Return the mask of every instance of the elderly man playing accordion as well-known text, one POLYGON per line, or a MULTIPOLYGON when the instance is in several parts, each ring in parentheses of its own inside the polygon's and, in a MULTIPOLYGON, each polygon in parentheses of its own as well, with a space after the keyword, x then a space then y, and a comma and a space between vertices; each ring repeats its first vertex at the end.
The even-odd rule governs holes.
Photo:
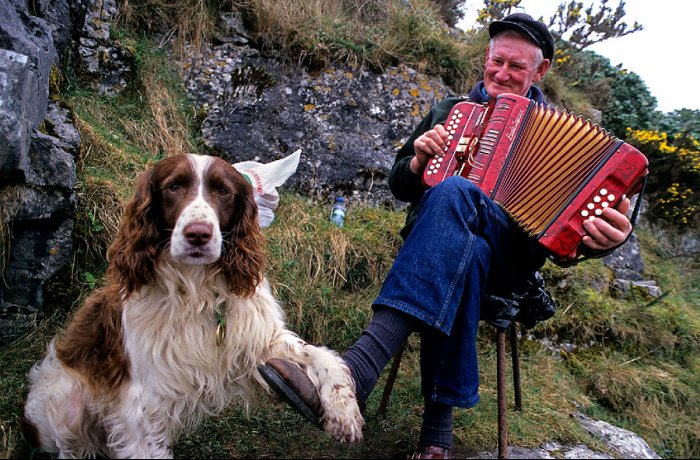
MULTIPOLYGON (((342 355, 356 384, 356 394, 361 408, 375 386, 381 371, 413 331, 421 333, 420 359, 423 396, 425 403, 421 433, 414 458, 448 458, 452 443, 452 407, 470 408, 478 402, 479 375, 476 346, 479 320, 491 316, 485 298, 490 295, 518 298, 525 301, 545 302, 545 313, 528 319, 533 323, 551 316, 553 302, 544 289, 537 271, 545 262, 546 254, 537 241, 525 234, 504 210, 464 177, 453 176, 428 189, 422 183, 423 172, 430 160, 444 151, 449 136, 443 125, 452 107, 462 99, 450 96, 433 107, 398 153, 389 180, 391 189, 396 198, 411 204, 405 228, 400 232, 405 240, 373 306, 373 318, 356 343, 342 355)), ((544 24, 519 12, 489 26, 491 39, 486 52, 484 78, 468 95, 471 102, 484 103, 504 93, 513 93, 543 103, 543 93, 536 85, 549 70, 554 54, 554 40, 544 24)), ((589 253, 601 254, 622 244, 632 232, 632 224, 626 216, 630 206, 629 198, 623 198, 615 208, 607 207, 599 217, 583 222, 587 234, 582 240, 589 253)), ((261 368, 263 375, 273 372, 283 376, 287 385, 273 387, 281 394, 292 392, 302 396, 311 383, 284 363, 269 363, 261 368)))

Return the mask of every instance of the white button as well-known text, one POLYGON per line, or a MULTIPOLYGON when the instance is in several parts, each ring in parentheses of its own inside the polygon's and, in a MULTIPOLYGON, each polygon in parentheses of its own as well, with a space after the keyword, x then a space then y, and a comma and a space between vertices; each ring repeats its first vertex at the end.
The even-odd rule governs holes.
POLYGON ((452 137, 454 136, 450 135, 448 137, 449 140, 452 140, 454 138, 452 137))
POLYGON ((591 221, 595 220, 595 216, 591 216, 587 219, 591 221))
POLYGON ((588 209, 593 210, 595 207, 593 203, 589 203, 587 206, 588 209))
POLYGON ((608 207, 609 205, 609 203, 608 202, 604 202, 600 205, 604 208, 608 207))
POLYGON ((597 203, 601 201, 601 197, 599 196, 595 196, 593 199, 594 202, 597 203))
POLYGON ((598 216, 600 216, 602 213, 602 209, 596 209, 595 211, 595 215, 598 216))
POLYGON ((583 217, 587 217, 589 214, 587 210, 582 210, 581 212, 581 216, 583 217))
POLYGON ((611 202, 615 200, 615 195, 613 194, 609 194, 607 198, 609 202, 610 201, 611 202))
POLYGON ((608 192, 606 191, 608 190, 604 188, 600 190, 600 194, 602 195, 606 195, 608 192))

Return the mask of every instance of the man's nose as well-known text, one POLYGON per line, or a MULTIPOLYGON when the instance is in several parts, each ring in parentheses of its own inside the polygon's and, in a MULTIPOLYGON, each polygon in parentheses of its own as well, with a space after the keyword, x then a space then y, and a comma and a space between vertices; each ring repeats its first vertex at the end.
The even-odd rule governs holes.
POLYGON ((505 81, 509 79, 510 75, 509 68, 505 65, 500 67, 499 67, 495 75, 495 78, 500 81, 505 81))

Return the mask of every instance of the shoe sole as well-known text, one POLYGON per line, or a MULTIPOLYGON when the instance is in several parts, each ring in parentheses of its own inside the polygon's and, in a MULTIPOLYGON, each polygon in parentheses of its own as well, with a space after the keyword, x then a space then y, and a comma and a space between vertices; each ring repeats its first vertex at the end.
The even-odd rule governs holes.
POLYGON ((285 381, 275 370, 268 366, 262 365, 257 368, 264 379, 272 389, 286 401, 290 406, 320 429, 323 429, 321 421, 301 398, 287 385, 285 381))

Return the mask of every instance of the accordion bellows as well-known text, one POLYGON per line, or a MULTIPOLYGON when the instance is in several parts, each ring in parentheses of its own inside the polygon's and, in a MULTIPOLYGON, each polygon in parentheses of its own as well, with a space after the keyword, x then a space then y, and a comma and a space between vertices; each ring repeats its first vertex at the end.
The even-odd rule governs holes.
POLYGON ((426 186, 433 186, 453 175, 465 176, 502 207, 523 229, 538 240, 548 251, 555 262, 569 262, 579 257, 581 239, 586 233, 582 221, 601 214, 603 208, 616 206, 623 195, 631 196, 639 192, 648 173, 648 162, 645 156, 633 147, 617 138, 599 126, 572 113, 559 110, 513 94, 502 94, 486 105, 462 101, 453 107, 444 126, 450 135, 444 157, 435 156, 424 170, 423 181, 426 186))

